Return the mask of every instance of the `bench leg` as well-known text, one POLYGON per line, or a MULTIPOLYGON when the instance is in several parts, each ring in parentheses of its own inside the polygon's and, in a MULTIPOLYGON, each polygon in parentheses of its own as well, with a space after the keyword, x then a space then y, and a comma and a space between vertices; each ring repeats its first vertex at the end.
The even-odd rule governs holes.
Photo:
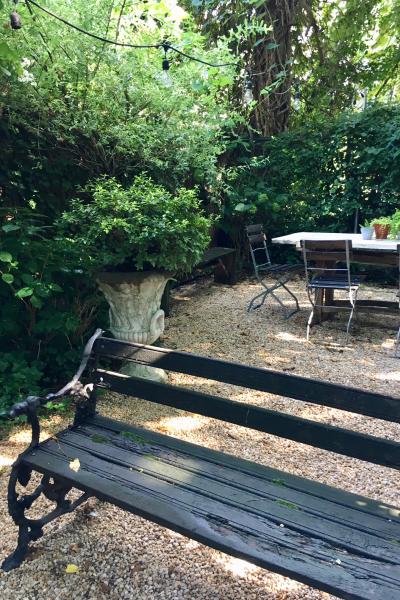
POLYGON ((27 526, 19 526, 18 542, 17 547, 14 552, 7 557, 2 563, 1 567, 4 572, 8 572, 20 566, 27 555, 30 538, 29 530, 27 526))
POLYGON ((31 478, 31 471, 17 461, 12 469, 8 487, 8 506, 10 515, 19 529, 17 548, 2 562, 1 569, 6 572, 19 567, 27 555, 30 541, 35 541, 43 535, 43 526, 64 514, 71 512, 90 497, 89 493, 83 493, 75 502, 65 499, 72 486, 54 478, 50 484, 50 476, 44 475, 40 483, 32 493, 20 497, 16 490, 17 483, 26 486, 31 478), (31 507, 35 500, 39 498, 41 494, 56 504, 55 508, 46 515, 39 519, 31 519, 25 516, 25 511, 31 507))
POLYGON ((218 263, 215 268, 214 273, 214 282, 232 285, 237 284, 236 254, 236 252, 234 252, 218 259, 218 263))

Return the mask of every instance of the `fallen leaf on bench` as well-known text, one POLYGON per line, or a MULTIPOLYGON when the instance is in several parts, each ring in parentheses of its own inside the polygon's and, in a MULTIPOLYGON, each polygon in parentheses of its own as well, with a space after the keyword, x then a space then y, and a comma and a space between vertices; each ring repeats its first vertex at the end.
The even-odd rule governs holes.
POLYGON ((73 459, 69 464, 70 469, 76 472, 78 472, 80 468, 80 463, 79 459, 73 459))
POLYGON ((79 572, 79 568, 77 565, 70 563, 66 566, 65 572, 68 574, 74 574, 78 572, 79 572))

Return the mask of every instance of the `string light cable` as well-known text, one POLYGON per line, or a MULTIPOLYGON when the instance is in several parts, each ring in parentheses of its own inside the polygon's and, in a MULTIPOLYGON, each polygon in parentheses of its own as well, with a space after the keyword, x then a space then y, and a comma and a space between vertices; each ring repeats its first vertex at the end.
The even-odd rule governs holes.
MULTIPOLYGON (((163 49, 166 55, 167 51, 172 51, 188 59, 210 67, 219 68, 229 66, 239 66, 239 63, 230 62, 222 63, 212 63, 186 53, 166 41, 156 44, 132 44, 125 42, 119 42, 90 32, 54 13, 48 9, 42 6, 35 0, 25 0, 25 4, 34 6, 42 12, 59 21, 65 25, 87 36, 107 44, 123 47, 137 49, 163 49)), ((18 13, 14 10, 10 16, 10 24, 13 29, 20 29, 22 25, 18 13)), ((14 0, 14 4, 18 4, 18 0, 14 0)))

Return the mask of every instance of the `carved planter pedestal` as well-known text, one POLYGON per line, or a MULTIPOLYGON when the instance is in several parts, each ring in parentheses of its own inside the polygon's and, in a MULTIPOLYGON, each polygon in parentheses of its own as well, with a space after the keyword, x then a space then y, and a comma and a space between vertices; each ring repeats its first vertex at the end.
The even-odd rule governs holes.
MULTIPOLYGON (((144 344, 153 344, 164 331, 164 311, 160 309, 161 299, 166 285, 171 276, 167 273, 159 271, 147 271, 130 273, 108 272, 98 273, 97 282, 109 305, 110 329, 114 337, 120 340, 144 344)), ((132 363, 128 363, 123 367, 122 372, 132 376, 141 377, 163 382, 167 381, 167 375, 164 370, 158 368, 145 366, 132 363)))

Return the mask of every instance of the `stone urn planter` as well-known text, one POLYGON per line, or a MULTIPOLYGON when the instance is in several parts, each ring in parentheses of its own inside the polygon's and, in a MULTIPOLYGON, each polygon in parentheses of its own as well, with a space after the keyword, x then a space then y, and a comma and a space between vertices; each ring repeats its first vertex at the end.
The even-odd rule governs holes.
MULTIPOLYGON (((102 272, 98 274, 97 279, 98 286, 103 293, 109 305, 110 330, 116 339, 143 344, 153 344, 164 331, 164 311, 160 308, 161 300, 166 284, 171 278, 170 274, 160 271, 144 271, 131 273, 113 272, 102 272)), ((161 369, 132 363, 128 363, 122 369, 123 373, 132 376, 141 377, 163 382, 167 381, 167 373, 161 369)))

